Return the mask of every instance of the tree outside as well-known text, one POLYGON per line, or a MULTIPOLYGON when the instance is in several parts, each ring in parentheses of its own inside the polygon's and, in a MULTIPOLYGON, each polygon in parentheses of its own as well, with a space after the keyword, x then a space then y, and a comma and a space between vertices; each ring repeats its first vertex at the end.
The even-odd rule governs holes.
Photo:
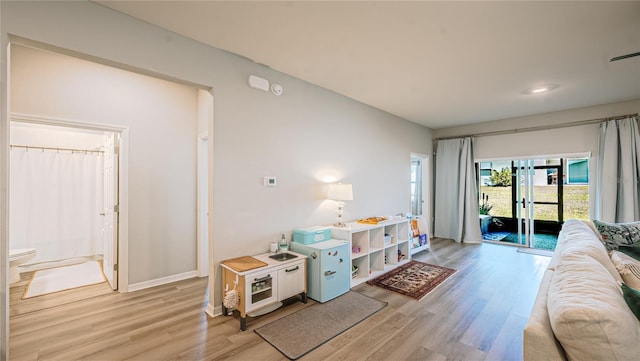
POLYGON ((492 185, 498 187, 506 187, 511 186, 512 174, 510 169, 505 167, 499 170, 491 169, 491 176, 490 180, 492 185))

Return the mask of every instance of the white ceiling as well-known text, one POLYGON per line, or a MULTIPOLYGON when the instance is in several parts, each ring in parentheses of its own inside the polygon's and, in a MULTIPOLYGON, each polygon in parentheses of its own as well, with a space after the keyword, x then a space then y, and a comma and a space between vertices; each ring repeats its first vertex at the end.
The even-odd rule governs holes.
POLYGON ((571 1, 567 2, 549 1, 534 2, 516 1, 491 2, 351 1, 326 2, 302 1, 192 1, 97 1, 108 7, 210 45, 239 55, 406 119, 435 129, 440 128, 635 99, 640 99, 640 57, 609 63, 609 59, 615 56, 640 51, 640 1, 614 2, 571 1), (527 89, 551 83, 557 89, 541 94, 524 94, 527 89))

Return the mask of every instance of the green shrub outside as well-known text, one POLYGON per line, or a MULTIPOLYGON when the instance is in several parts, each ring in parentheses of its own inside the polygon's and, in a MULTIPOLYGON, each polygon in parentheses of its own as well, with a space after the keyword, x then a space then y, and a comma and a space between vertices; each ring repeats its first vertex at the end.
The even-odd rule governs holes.
POLYGON ((511 186, 512 176, 511 169, 504 167, 500 171, 493 169, 491 171, 491 178, 490 176, 491 184, 494 186, 502 187, 511 186))

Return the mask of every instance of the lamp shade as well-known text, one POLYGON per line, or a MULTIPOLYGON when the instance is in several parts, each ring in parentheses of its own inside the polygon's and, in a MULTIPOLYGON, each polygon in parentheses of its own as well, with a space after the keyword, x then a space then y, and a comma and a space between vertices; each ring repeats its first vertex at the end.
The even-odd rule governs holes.
POLYGON ((352 184, 334 183, 336 184, 330 184, 328 190, 327 198, 331 200, 342 201, 349 200, 353 200, 352 184))

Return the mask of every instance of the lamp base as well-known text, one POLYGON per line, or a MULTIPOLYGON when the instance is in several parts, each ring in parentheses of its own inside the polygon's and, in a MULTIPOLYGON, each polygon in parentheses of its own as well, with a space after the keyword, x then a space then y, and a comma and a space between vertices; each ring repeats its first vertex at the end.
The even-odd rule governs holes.
POLYGON ((343 221, 343 214, 344 202, 342 201, 337 201, 337 222, 333 225, 336 227, 345 227, 346 225, 343 221))

